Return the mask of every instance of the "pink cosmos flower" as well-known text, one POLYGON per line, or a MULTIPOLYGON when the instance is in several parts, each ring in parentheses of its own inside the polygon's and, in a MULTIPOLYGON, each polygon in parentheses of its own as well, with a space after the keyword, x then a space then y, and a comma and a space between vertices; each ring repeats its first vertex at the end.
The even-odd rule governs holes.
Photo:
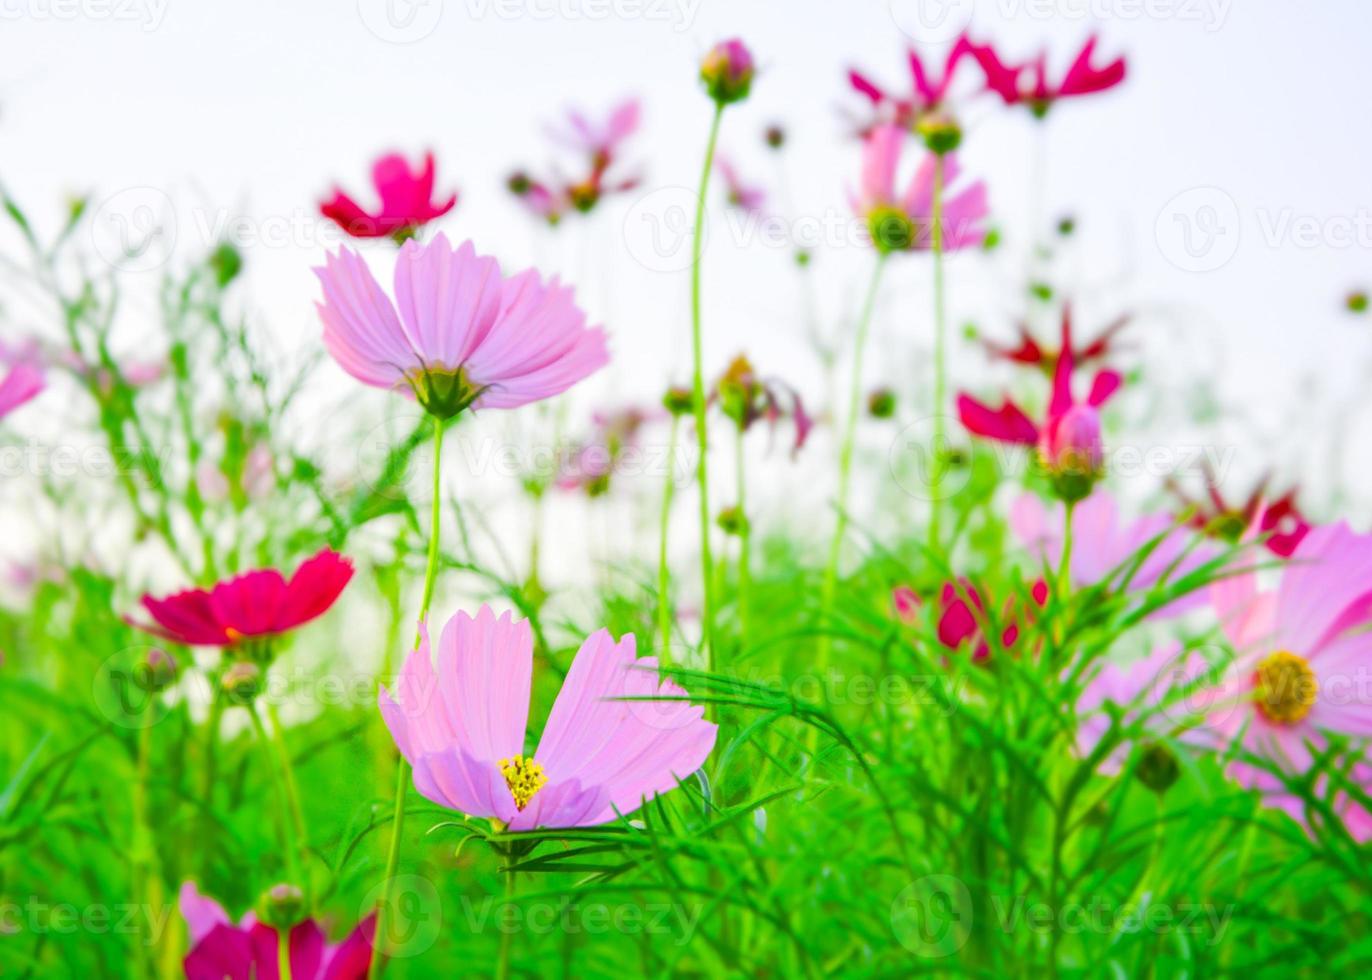
POLYGON ((913 92, 906 97, 892 95, 855 69, 848 72, 850 86, 869 100, 877 115, 875 122, 863 128, 861 135, 865 136, 875 127, 884 124, 892 124, 906 131, 912 130, 920 115, 942 108, 959 62, 973 51, 966 36, 959 36, 945 59, 941 72, 934 74, 924 64, 917 52, 911 49, 906 53, 913 83, 913 92))
MULTIPOLYGON (((279 930, 261 922, 249 911, 236 925, 218 903, 200 893, 192 881, 183 884, 178 901, 189 932, 191 949, 184 962, 187 980, 277 980, 279 973, 279 930)), ((372 914, 357 925, 341 944, 330 944, 322 927, 311 918, 292 927, 289 938, 289 961, 292 980, 364 980, 371 960, 376 918, 372 914)))
POLYGON ((686 701, 686 692, 672 681, 659 681, 656 658, 636 659, 632 633, 615 642, 606 629, 592 634, 578 651, 550 713, 536 750, 525 756, 533 645, 529 624, 506 613, 499 618, 484 604, 474 618, 460 612, 448 621, 439 639, 437 665, 433 664, 427 629, 418 648, 405 660, 393 693, 383 687, 378 698, 382 715, 400 751, 413 768, 416 789, 429 800, 475 817, 491 818, 517 832, 540 827, 561 828, 602 824, 638 809, 646 800, 672 789, 701 766, 716 742, 717 726, 703 720, 703 709, 686 701))
POLYGON ((994 358, 1038 368, 1051 376, 1055 373, 1062 350, 1070 351, 1075 365, 1081 366, 1107 358, 1114 353, 1117 336, 1130 322, 1130 315, 1120 316, 1098 333, 1090 342, 1078 345, 1073 339, 1071 305, 1064 305, 1062 317, 1061 340, 1057 349, 1047 349, 1036 340, 1023 322, 1018 325, 1016 342, 1013 346, 982 338, 982 347, 994 358))
POLYGON ((217 584, 210 589, 191 589, 158 600, 146 594, 141 601, 157 625, 135 625, 163 638, 192 646, 230 646, 241 640, 282 634, 318 617, 331 607, 353 575, 352 561, 326 548, 300 565, 289 581, 276 569, 252 570, 217 584))
POLYGON ((454 193, 443 203, 434 202, 435 166, 433 154, 426 152, 422 169, 414 172, 402 154, 392 153, 380 157, 373 166, 372 180, 381 202, 377 212, 368 213, 340 189, 336 189, 333 199, 320 205, 321 213, 341 227, 348 234, 356 238, 407 237, 424 224, 447 213, 454 207, 458 196, 454 193))
POLYGON ((605 170, 613 162, 622 143, 635 133, 639 127, 641 111, 639 100, 630 98, 613 107, 603 123, 598 124, 576 109, 568 110, 566 116, 567 128, 551 130, 554 140, 588 157, 595 169, 605 170))
MULTIPOLYGON (((939 158, 932 154, 924 157, 902 196, 897 193, 897 176, 903 146, 908 134, 900 127, 887 125, 876 128, 865 140, 860 191, 850 199, 855 212, 867 222, 877 248, 884 251, 933 249, 932 211, 935 170, 939 158)), ((956 157, 952 153, 943 156, 943 248, 949 251, 980 244, 986 235, 982 224, 988 213, 985 184, 978 180, 957 193, 949 193, 961 172, 956 157)))
MULTIPOLYGON (((1237 740, 1247 752, 1294 776, 1309 771, 1314 753, 1325 751, 1331 734, 1363 739, 1372 736, 1372 575, 1372 534, 1356 534, 1344 523, 1311 529, 1282 571, 1276 589, 1260 590, 1255 569, 1211 585, 1212 605, 1237 656, 1212 691, 1205 729, 1217 749, 1226 749, 1237 740)), ((1242 758, 1232 764, 1231 773, 1240 783, 1265 793, 1269 802, 1302 820, 1300 800, 1285 791, 1276 775, 1242 758)))
POLYGON ((573 290, 554 279, 546 284, 533 268, 505 279, 495 258, 479 256, 470 241, 454 249, 441 232, 429 245, 410 240, 400 250, 394 275, 395 300, 388 298, 360 256, 345 248, 327 256, 325 267, 316 270, 323 285, 324 301, 316 305, 324 325, 324 344, 343 369, 365 383, 411 394, 432 414, 446 419, 467 408, 512 408, 559 394, 609 362, 605 336, 600 328, 586 328, 586 315, 574 303, 573 290))
POLYGON ((729 160, 721 156, 717 159, 716 167, 724 181, 728 203, 748 213, 761 215, 766 198, 765 192, 759 187, 747 184, 729 160))
POLYGON ((1097 39, 1092 35, 1080 51, 1060 82, 1055 85, 1047 81, 1047 52, 1041 53, 1031 62, 1020 65, 1006 65, 990 45, 971 45, 970 50, 983 69, 989 90, 995 92, 1008 105, 1026 105, 1041 118, 1058 99, 1092 94, 1112 88, 1124 80, 1126 72, 1125 59, 1121 57, 1098 69, 1091 64, 1097 39))
POLYGON ((41 369, 35 365, 27 362, 19 362, 9 369, 0 380, 0 419, 38 395, 45 386, 45 377, 41 369))
POLYGON ((1095 375, 1089 394, 1084 402, 1077 402, 1072 389, 1073 359, 1070 348, 1058 360, 1052 396, 1044 423, 1036 424, 1013 402, 1006 399, 1000 409, 992 409, 964 393, 958 396, 958 412, 963 425, 973 434, 1007 443, 1037 446, 1044 462, 1050 467, 1092 467, 1099 462, 1099 422, 1097 411, 1120 387, 1123 378, 1114 370, 1102 370, 1095 375))
POLYGON ((594 434, 587 442, 577 447, 564 461, 556 481, 558 488, 566 490, 581 489, 591 496, 599 496, 607 490, 611 476, 626 454, 639 449, 641 431, 644 426, 665 416, 665 412, 659 409, 647 409, 631 405, 609 412, 597 412, 593 417, 594 434))
MULTIPOLYGON (((1216 556, 1215 548, 1195 543, 1196 534, 1167 514, 1150 515, 1122 526, 1116 502, 1109 493, 1099 492, 1075 505, 1070 575, 1073 584, 1083 587, 1106 583, 1112 591, 1127 583, 1127 590, 1141 594, 1160 584, 1175 583, 1216 556), (1138 554, 1147 546, 1152 546, 1147 557, 1134 569, 1138 554)), ((1010 516, 1010 527, 1035 558, 1054 567, 1061 557, 1063 534, 1063 516, 1061 507, 1051 513, 1037 497, 1027 494, 1014 501, 1010 516)), ((1205 589, 1196 589, 1155 612, 1154 616, 1177 615, 1199 607, 1208 602, 1205 589)))

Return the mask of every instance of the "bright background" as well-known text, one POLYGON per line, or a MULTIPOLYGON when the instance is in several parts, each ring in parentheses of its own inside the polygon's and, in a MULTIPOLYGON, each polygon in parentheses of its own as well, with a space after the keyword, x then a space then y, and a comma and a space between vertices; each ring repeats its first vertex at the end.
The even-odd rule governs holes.
MULTIPOLYGON (((246 219, 244 308, 283 365, 318 352, 312 268, 338 237, 314 213, 336 180, 366 201, 369 160, 388 148, 437 152, 441 187, 456 184, 462 200, 439 227, 516 267, 534 263, 572 278, 613 337, 614 365, 575 394, 566 425, 575 435, 596 407, 655 402, 666 384, 688 380, 686 239, 654 251, 647 230, 656 219, 670 232, 696 179, 711 106, 695 84, 696 59, 714 40, 738 34, 752 44, 762 67, 751 99, 726 116, 721 149, 779 202, 777 161, 760 142, 764 125, 781 121, 791 135, 782 163, 795 215, 842 230, 859 152, 842 109, 863 109, 843 78, 850 65, 904 92, 906 31, 942 43, 964 22, 1017 58, 1050 44, 1056 72, 1094 29, 1102 57, 1129 56, 1129 80, 1115 92, 1059 106, 1047 126, 1045 218, 1076 215, 1079 229, 1056 274, 1087 332, 1125 312, 1135 313, 1129 362, 1146 369, 1151 394, 1131 395, 1118 411, 1115 440, 1177 449, 1202 443, 1229 455, 1227 490, 1237 498, 1267 469, 1306 485, 1315 517, 1332 517, 1337 485, 1357 488, 1370 470, 1358 448, 1372 436, 1372 410, 1362 392, 1372 359, 1366 322, 1344 312, 1343 296, 1371 279, 1366 128, 1347 93, 1372 90, 1372 8, 1363 3, 1009 0, 932 4, 782 0, 449 2, 191 2, 2 0, 0 32, 0 179, 49 235, 60 224, 67 195, 90 194, 97 225, 157 213, 174 241, 170 262, 207 251, 231 217, 246 219), (545 130, 572 103, 598 114, 629 93, 643 98, 645 125, 627 158, 644 172, 645 186, 550 234, 522 212, 502 183, 516 165, 546 172, 552 153, 545 130)), ((706 358, 714 374, 738 351, 822 401, 823 375, 803 333, 810 312, 838 334, 854 313, 872 256, 851 239, 816 250, 814 302, 799 287, 789 248, 770 247, 727 219, 716 188, 706 271, 706 358)), ((1036 136, 1033 121, 986 96, 967 103, 966 171, 984 178, 1007 242, 995 256, 959 255, 950 268, 950 319, 1005 338, 1019 313, 1036 136)), ((894 263, 881 298, 867 375, 902 394, 901 422, 919 419, 930 333, 928 262, 918 256, 894 263)), ((405 410, 393 396, 365 391, 326 362, 297 427, 332 443, 345 468, 370 420, 405 410)), ((773 522, 823 509, 832 487, 831 443, 823 437, 793 466, 782 434, 754 475, 757 506, 773 522)), ((607 533, 634 536, 578 498, 559 500, 547 551, 571 575, 607 533)), ((154 344, 156 267, 134 274, 116 347, 145 356, 154 344)), ((479 482, 499 527, 528 519, 511 478, 475 462, 450 473, 455 484, 479 482)), ((5 271, 5 328, 55 332, 56 323, 5 271)), ((971 345, 956 344, 953 376, 988 393, 995 379, 971 345)), ((16 431, 63 432, 68 400, 50 391, 41 418, 17 421, 16 431)), ((509 440, 508 420, 485 416, 462 431, 466 439, 509 440)), ((871 480, 901 423, 868 431, 871 480)), ((1367 494, 1339 503, 1340 512, 1366 525, 1367 494)), ((1122 489, 1146 498, 1162 483, 1154 473, 1122 489)), ((716 503, 728 503, 728 468, 721 459, 716 503)), ((657 475, 637 487, 647 502, 661 486, 657 475)), ((940 61, 944 44, 920 46, 940 61)))

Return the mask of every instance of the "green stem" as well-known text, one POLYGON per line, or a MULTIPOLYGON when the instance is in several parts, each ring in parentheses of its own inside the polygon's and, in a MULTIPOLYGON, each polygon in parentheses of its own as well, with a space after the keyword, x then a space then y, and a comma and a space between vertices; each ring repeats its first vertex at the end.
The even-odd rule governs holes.
MULTIPOLYGON (((398 863, 405 816, 405 803, 409 777, 409 766, 402 755, 397 760, 395 795, 391 837, 389 845, 381 899, 377 909, 372 958, 368 970, 368 980, 376 980, 380 975, 382 959, 381 948, 385 934, 384 921, 391 907, 392 891, 398 863)), ((444 426, 443 420, 434 418, 434 426, 432 500, 430 534, 419 621, 423 623, 427 617, 436 579, 438 563, 441 513, 441 466, 444 426)), ((414 646, 418 647, 421 637, 417 631, 414 646)))
POLYGON ((290 961, 290 928, 278 929, 278 966, 279 980, 292 980, 292 975, 290 961))
POLYGON ((943 214, 944 196, 944 156, 936 155, 932 195, 932 228, 935 341, 934 353, 935 369, 933 396, 933 443, 931 448, 930 498, 931 511, 929 533, 929 547, 931 552, 937 552, 940 542, 941 485, 946 456, 945 446, 946 436, 944 412, 946 398, 946 327, 943 260, 944 256, 943 214))
MULTIPOLYGON (((502 930, 499 958, 496 973, 497 980, 507 980, 510 974, 509 965, 512 937, 512 930, 502 930)), ((505 900, 507 905, 514 902, 516 894, 516 880, 517 872, 512 869, 506 872, 505 889, 505 900)))
MULTIPOLYGON (((821 607, 823 618, 827 619, 835 599, 839 561, 842 543, 847 524, 847 506, 857 423, 861 406, 862 367, 864 350, 881 278, 886 262, 886 254, 879 253, 869 283, 857 325, 849 395, 848 413, 840 450, 836 524, 830 546, 821 595, 821 607)), ((827 663, 832 639, 826 634, 821 636, 818 666, 823 668, 827 663)))
POLYGON ((1058 598, 1059 603, 1066 601, 1071 592, 1071 555, 1073 547, 1073 521, 1075 506, 1074 502, 1065 502, 1064 531, 1061 557, 1057 576, 1058 598))
POLYGON ((750 554, 751 550, 751 527, 746 502, 746 477, 744 443, 745 432, 741 426, 736 428, 735 454, 736 460, 736 488, 737 506, 740 525, 739 531, 740 543, 737 596, 739 631, 739 646, 742 650, 747 631, 749 594, 751 590, 750 554))
POLYGON ((724 103, 717 103, 712 120, 700 181, 692 243, 691 295, 693 372, 693 406, 698 448, 697 480, 699 491, 702 579, 704 593, 702 601, 702 644, 706 649, 707 668, 713 672, 715 665, 713 563, 710 542, 710 511, 708 491, 708 440, 703 363, 701 300, 701 260, 703 245, 703 227, 706 197, 724 108, 724 103))
MULTIPOLYGON (((302 860, 308 860, 307 835, 291 758, 284 737, 284 731, 274 704, 268 703, 267 709, 272 731, 272 739, 281 773, 290 815, 293 825, 295 836, 302 860)), ((303 888, 308 899, 310 892, 308 879, 297 883, 303 888)))
POLYGON ((676 475, 675 464, 679 426, 679 416, 673 415, 670 429, 666 479, 663 492, 660 520, 658 580, 658 620, 660 639, 660 648, 658 652, 659 665, 670 666, 672 615, 670 600, 670 576, 668 560, 669 526, 671 509, 674 496, 676 475))
POLYGON ((283 848, 286 854, 287 872, 291 883, 299 885, 303 882, 299 862, 298 849, 292 824, 286 813, 287 805, 287 794, 284 784, 284 777, 272 755, 272 743, 255 703, 248 703, 248 709, 253 727, 268 758, 268 766, 272 773, 279 816, 279 824, 283 840, 283 848))

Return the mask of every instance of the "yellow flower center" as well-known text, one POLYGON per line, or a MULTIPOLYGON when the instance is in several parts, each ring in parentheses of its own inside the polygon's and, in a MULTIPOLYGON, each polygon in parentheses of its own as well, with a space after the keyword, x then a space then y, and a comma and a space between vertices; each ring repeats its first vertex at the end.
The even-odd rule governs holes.
POLYGON ((1259 663, 1254 678, 1257 709, 1270 721, 1280 724, 1293 724, 1307 717, 1315 702, 1318 692, 1318 680, 1308 661, 1298 654, 1283 650, 1272 653, 1259 663))
POLYGON ((535 760, 521 756, 516 756, 510 759, 503 759, 499 761, 500 768, 514 799, 517 809, 522 811, 534 795, 548 781, 542 767, 535 760))

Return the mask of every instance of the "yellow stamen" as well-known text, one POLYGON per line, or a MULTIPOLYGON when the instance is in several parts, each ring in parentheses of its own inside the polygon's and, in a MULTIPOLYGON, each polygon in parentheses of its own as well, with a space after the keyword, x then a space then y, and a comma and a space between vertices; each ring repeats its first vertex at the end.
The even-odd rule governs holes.
POLYGON ((516 756, 511 759, 501 759, 499 765, 514 799, 517 809, 522 811, 537 791, 548 781, 541 766, 531 758, 516 756))
POLYGON ((1302 720, 1310 713, 1318 693, 1318 679, 1305 658, 1289 651, 1281 650, 1271 654, 1260 662, 1254 676, 1257 709, 1270 721, 1280 724, 1293 724, 1302 720))

